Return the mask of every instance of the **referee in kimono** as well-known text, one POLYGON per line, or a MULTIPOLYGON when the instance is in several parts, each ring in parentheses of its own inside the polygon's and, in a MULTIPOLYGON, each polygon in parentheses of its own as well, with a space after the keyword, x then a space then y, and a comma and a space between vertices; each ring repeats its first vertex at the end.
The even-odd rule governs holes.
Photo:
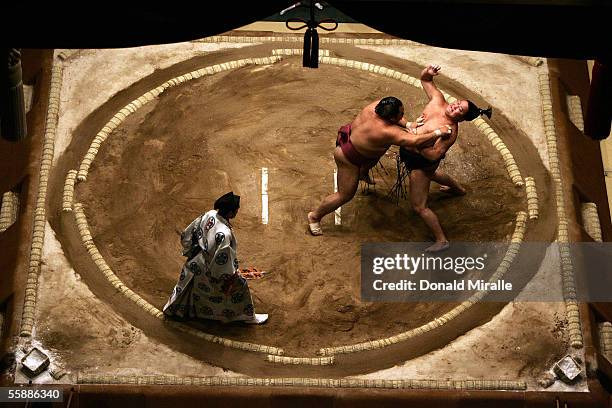
POLYGON ((238 261, 236 257, 236 241, 232 231, 230 220, 237 215, 240 204, 240 197, 229 192, 216 200, 213 210, 207 212, 194 220, 181 234, 181 242, 183 249, 183 254, 187 259, 183 266, 177 283, 168 301, 163 309, 164 314, 169 317, 208 319, 224 322, 239 321, 250 324, 261 324, 267 321, 269 315, 255 313, 252 298, 247 281, 238 271, 238 261))

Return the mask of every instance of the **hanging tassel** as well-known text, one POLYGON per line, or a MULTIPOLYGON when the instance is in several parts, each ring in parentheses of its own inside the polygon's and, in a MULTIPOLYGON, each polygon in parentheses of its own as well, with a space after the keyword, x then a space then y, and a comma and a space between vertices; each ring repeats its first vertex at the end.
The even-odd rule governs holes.
POLYGON ((319 48, 319 37, 316 28, 311 27, 306 30, 304 37, 303 58, 303 67, 318 68, 319 48))
POLYGON ((311 50, 312 32, 313 28, 308 28, 305 33, 304 35, 303 58, 303 67, 310 67, 311 63, 311 50))
POLYGON ((319 37, 316 28, 312 28, 311 44, 311 48, 310 67, 313 68, 318 68, 319 50, 319 37))

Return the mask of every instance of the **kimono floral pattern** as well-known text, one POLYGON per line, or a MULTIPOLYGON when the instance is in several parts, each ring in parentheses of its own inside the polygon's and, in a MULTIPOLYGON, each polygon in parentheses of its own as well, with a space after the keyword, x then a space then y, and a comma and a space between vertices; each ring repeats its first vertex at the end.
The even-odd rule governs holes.
POLYGON ((197 254, 185 262, 180 273, 178 281, 168 301, 163 309, 165 315, 183 318, 198 318, 218 320, 226 322, 252 319, 254 315, 253 303, 247 281, 236 270, 238 266, 238 261, 236 257, 236 242, 228 222, 214 210, 212 210, 193 221, 181 235, 181 243, 183 247, 183 254, 194 254, 193 248, 192 237, 196 239, 200 250, 197 254))

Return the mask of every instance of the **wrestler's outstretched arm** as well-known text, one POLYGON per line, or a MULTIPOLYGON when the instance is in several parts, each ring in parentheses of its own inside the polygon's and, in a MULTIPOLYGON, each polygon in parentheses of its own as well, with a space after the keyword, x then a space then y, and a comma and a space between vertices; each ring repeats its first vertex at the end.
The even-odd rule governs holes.
POLYGON ((428 160, 435 161, 441 159, 445 154, 449 148, 452 143, 448 143, 451 139, 450 137, 448 138, 438 139, 431 148, 420 150, 419 154, 428 160))
POLYGON ((444 102, 445 100, 443 95, 436 86, 433 81, 433 77, 438 75, 439 71, 441 70, 441 66, 432 64, 427 67, 422 71, 420 80, 423 88, 428 97, 430 101, 435 99, 444 102))
POLYGON ((452 130, 449 124, 430 132, 419 134, 414 134, 406 130, 402 130, 400 127, 391 128, 393 144, 403 147, 414 148, 418 148, 422 145, 430 143, 444 136, 447 136, 451 134, 452 130))
POLYGON ((398 123, 399 127, 404 127, 410 130, 414 133, 417 128, 424 125, 425 119, 424 115, 422 113, 414 122, 408 121, 407 121, 405 117, 402 117, 398 123))

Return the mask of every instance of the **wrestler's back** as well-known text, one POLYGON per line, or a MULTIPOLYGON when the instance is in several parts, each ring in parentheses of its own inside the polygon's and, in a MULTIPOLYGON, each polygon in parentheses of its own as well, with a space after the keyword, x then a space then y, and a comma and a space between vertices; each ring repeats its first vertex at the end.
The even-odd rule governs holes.
POLYGON ((377 102, 374 102, 363 109, 355 118, 351 124, 351 134, 350 138, 352 143, 357 151, 367 157, 375 158, 380 156, 385 153, 391 144, 387 135, 386 128, 392 126, 387 123, 376 114, 375 109, 377 102))

